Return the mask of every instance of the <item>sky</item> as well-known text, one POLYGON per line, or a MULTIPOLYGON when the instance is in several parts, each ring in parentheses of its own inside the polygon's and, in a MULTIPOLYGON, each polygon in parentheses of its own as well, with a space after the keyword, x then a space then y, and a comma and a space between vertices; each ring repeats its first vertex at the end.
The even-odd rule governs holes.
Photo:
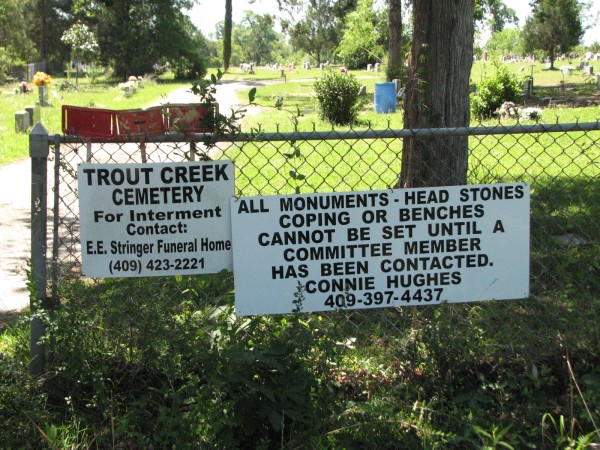
MULTIPOLYGON (((200 5, 196 5, 188 14, 191 18, 193 23, 200 29, 205 36, 208 36, 215 33, 215 25, 219 22, 224 20, 225 8, 225 0, 202 0, 200 5)), ((233 7, 232 11, 234 24, 240 22, 246 10, 250 10, 257 14, 278 14, 278 9, 276 0, 256 0, 252 5, 246 0, 232 0, 233 7)))
MULTIPOLYGON (((214 33, 216 23, 224 19, 225 4, 225 0, 202 0, 202 4, 194 7, 189 13, 195 25, 202 31, 204 35, 208 36, 214 33)), ((233 0, 233 19, 234 23, 241 21, 245 10, 250 10, 258 14, 277 14, 278 10, 276 0, 256 0, 254 4, 249 4, 247 0, 233 0)), ((529 0, 504 0, 505 4, 516 11, 517 15, 520 19, 520 27, 524 24, 527 16, 531 15, 531 8, 529 5, 529 0)), ((600 20, 597 20, 594 27, 588 30, 584 36, 583 41, 584 45, 589 45, 595 41, 600 42, 600 20)), ((600 14, 600 0, 591 0, 592 7, 584 11, 584 15, 591 20, 600 14)))

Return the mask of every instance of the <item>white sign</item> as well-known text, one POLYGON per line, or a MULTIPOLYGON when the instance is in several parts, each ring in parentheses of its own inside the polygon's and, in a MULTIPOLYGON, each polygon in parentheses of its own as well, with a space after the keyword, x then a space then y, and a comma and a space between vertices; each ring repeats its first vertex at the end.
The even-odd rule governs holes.
POLYGON ((434 304, 444 302, 465 302, 496 299, 520 299, 529 296, 529 218, 530 190, 528 184, 495 184, 413 189, 302 195, 234 198, 231 202, 236 312, 240 315, 287 313, 300 310, 304 312, 434 304))
POLYGON ((202 274, 232 269, 231 223, 229 202, 234 193, 234 167, 231 161, 130 164, 81 164, 78 168, 78 180, 81 232, 82 268, 85 277, 131 277, 202 274))

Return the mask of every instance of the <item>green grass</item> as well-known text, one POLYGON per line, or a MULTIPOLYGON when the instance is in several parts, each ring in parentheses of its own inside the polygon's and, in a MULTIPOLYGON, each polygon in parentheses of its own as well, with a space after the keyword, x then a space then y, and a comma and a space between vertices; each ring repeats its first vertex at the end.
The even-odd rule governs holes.
MULTIPOLYGON (((578 69, 580 60, 573 60, 570 64, 568 60, 564 60, 555 62, 553 71, 547 68, 545 63, 541 62, 525 62, 503 63, 508 67, 511 72, 524 76, 533 76, 534 80, 534 85, 538 84, 543 86, 554 85, 558 86, 561 80, 567 83, 584 83, 590 81, 590 77, 584 75, 583 71, 578 69), (560 69, 564 66, 573 66, 574 70, 568 75, 564 75, 560 69)), ((471 78, 472 82, 477 83, 484 77, 492 75, 495 71, 495 62, 491 61, 478 61, 473 64, 471 78)), ((595 75, 600 68, 600 61, 589 61, 589 65, 594 66, 594 74, 591 78, 595 81, 595 75)))
MULTIPOLYGON (((278 71, 259 68, 253 74, 243 73, 234 68, 222 78, 225 79, 268 81, 268 85, 258 88, 256 102, 264 108, 264 113, 245 118, 244 130, 260 127, 264 131, 291 131, 297 126, 304 131, 330 129, 330 125, 320 120, 311 84, 323 73, 319 69, 286 71, 286 78, 281 78, 278 71), (277 97, 283 97, 283 110, 277 110, 273 108, 277 97)), ((139 108, 157 102, 171 91, 191 84, 162 81, 158 83, 150 83, 129 99, 124 99, 114 82, 109 83, 103 78, 96 84, 91 84, 89 79, 79 79, 79 92, 58 91, 58 86, 63 80, 56 77, 50 88, 53 107, 42 108, 42 123, 53 133, 61 133, 60 105, 90 106, 123 109, 139 108)), ((543 64, 515 64, 508 65, 511 70, 517 73, 530 74, 532 66, 537 94, 531 98, 523 97, 523 104, 530 107, 539 103, 543 97, 565 98, 568 104, 555 108, 546 108, 542 119, 544 123, 579 121, 594 121, 600 119, 600 109, 596 107, 569 109, 578 99, 593 96, 595 91, 595 77, 586 78, 577 70, 571 75, 564 76, 560 70, 546 70, 543 64), (559 91, 559 83, 564 77, 566 85, 566 92, 559 91)), ((17 95, 12 94, 17 84, 2 86, 0 96, 0 165, 28 157, 28 133, 14 133, 14 113, 36 102, 35 94, 17 95)), ((362 101, 362 108, 354 128, 402 128, 402 114, 381 115, 373 113, 373 95, 375 83, 385 81, 384 73, 355 71, 351 73, 367 88, 367 95, 362 101)), ((476 62, 473 67, 472 80, 476 81, 486 74, 492 74, 494 69, 492 62, 476 62)), ((593 61, 596 73, 600 70, 600 62, 593 61)), ((240 92, 240 99, 245 100, 247 92, 240 92)), ((559 62, 556 66, 566 65, 568 62, 559 62)))

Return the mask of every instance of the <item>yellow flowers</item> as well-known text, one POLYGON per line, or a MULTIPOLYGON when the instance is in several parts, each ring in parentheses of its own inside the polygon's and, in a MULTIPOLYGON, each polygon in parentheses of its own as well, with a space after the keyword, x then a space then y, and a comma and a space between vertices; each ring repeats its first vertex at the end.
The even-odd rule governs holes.
POLYGON ((51 76, 43 72, 38 72, 34 75, 33 80, 33 84, 37 86, 45 86, 49 85, 52 81, 51 76))

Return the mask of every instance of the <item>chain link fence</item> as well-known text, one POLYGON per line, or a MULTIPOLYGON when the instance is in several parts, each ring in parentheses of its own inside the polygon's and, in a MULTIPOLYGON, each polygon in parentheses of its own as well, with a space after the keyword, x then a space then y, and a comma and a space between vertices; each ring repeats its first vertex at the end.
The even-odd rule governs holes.
MULTIPOLYGON (((235 196, 244 196, 388 189, 397 185, 400 175, 404 140, 417 137, 442 148, 449 137, 463 136, 469 142, 467 184, 483 184, 499 182, 526 182, 531 184, 531 231, 530 300, 539 300, 534 309, 529 302, 513 320, 523 320, 523 326, 505 330, 510 335, 520 330, 518 340, 536 342, 524 316, 539 314, 540 321, 563 320, 562 312, 544 307, 544 301, 573 293, 584 296, 595 295, 600 277, 600 122, 571 124, 498 126, 449 129, 396 130, 365 130, 246 134, 226 136, 214 143, 209 135, 165 135, 141 141, 91 141, 71 136, 49 135, 45 142, 52 146, 53 173, 52 198, 48 198, 48 206, 54 213, 48 228, 47 245, 43 252, 47 264, 47 291, 51 299, 57 299, 60 282, 81 276, 81 258, 77 177, 77 166, 81 163, 116 163, 120 164, 174 162, 208 159, 225 159, 235 161, 235 196)), ((415 321, 420 319, 414 308, 383 308, 382 310, 340 311, 327 315, 330 327, 350 335, 362 329, 382 328, 382 337, 390 329, 415 330, 415 321)), ((467 326, 475 309, 455 305, 455 319, 467 326)), ((494 325, 499 333, 514 324, 502 322, 494 325)), ((38 274, 41 270, 32 254, 32 266, 38 274)), ((372 342, 378 338, 370 335, 365 338, 372 342)), ((32 216, 32 228, 39 218, 32 216)))
MULTIPOLYGON (((205 145, 210 136, 194 135, 191 141, 182 135, 164 136, 141 142, 94 142, 66 136, 54 136, 54 195, 52 207, 55 212, 49 246, 52 250, 51 286, 55 286, 66 273, 77 275, 81 271, 76 166, 81 163, 105 163, 176 162, 203 159, 230 159, 234 161, 236 173, 235 191, 237 196, 242 196, 386 189, 396 186, 400 176, 403 140, 414 137, 431 140, 434 145, 443 146, 449 137, 467 136, 469 143, 467 184, 479 184, 501 182, 531 182, 532 199, 531 204, 531 295, 541 295, 560 281, 562 254, 575 247, 597 249, 600 225, 597 220, 600 201, 600 122, 572 124, 499 126, 452 129, 396 130, 358 130, 342 131, 245 134, 224 137, 218 142, 205 145)), ((586 282, 583 278, 575 289, 585 289, 586 282)))

